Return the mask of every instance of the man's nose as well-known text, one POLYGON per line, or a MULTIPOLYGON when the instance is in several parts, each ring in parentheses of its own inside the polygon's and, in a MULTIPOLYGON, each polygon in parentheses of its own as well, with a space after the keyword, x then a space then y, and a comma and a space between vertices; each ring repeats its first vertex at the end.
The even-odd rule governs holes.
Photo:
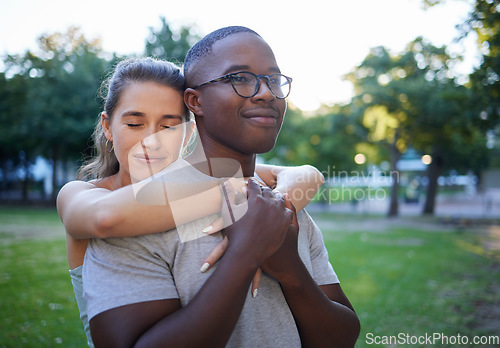
POLYGON ((257 92, 252 98, 255 98, 259 100, 271 101, 275 99, 276 98, 272 92, 269 86, 269 81, 267 77, 260 77, 259 80, 259 88, 257 92))

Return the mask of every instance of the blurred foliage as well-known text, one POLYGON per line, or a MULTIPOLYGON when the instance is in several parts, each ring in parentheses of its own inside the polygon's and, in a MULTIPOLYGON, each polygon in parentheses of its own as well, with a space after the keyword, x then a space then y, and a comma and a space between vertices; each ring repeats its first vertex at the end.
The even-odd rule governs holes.
MULTIPOLYGON (((5 103, 6 112, 1 111, 0 118, 7 123, 4 130, 8 135, 3 148, 3 159, 10 159, 15 162, 21 157, 28 165, 39 155, 51 159, 54 169, 60 160, 64 161, 80 157, 79 153, 85 149, 100 108, 97 104, 95 98, 103 73, 108 66, 108 61, 100 56, 102 52, 98 41, 88 41, 78 28, 69 28, 66 33, 44 34, 38 38, 39 51, 35 53, 28 51, 23 55, 8 55, 5 60, 6 70, 3 76, 7 87, 2 93, 7 93, 9 103, 5 103), (5 74, 14 75, 9 79, 5 80, 5 74)), ((55 188, 56 180, 55 174, 52 180, 55 188)))
MULTIPOLYGON (((426 213, 433 213, 435 199, 437 192, 437 179, 447 169, 463 170, 470 169, 479 172, 487 163, 486 136, 477 125, 478 114, 470 104, 472 93, 470 89, 456 82, 462 78, 454 74, 454 66, 460 57, 453 58, 448 55, 446 46, 436 47, 420 37, 409 44, 401 54, 393 55, 384 47, 375 47, 361 64, 346 76, 354 84, 356 95, 352 101, 358 108, 363 125, 368 129, 367 141, 388 149, 390 156, 391 172, 397 171, 396 164, 410 146, 423 153, 431 153, 433 160, 428 169, 429 186, 426 197, 427 201, 424 209, 426 213)), ((398 215, 397 180, 394 180, 389 215, 398 215)))
POLYGON ((310 164, 315 166, 327 176, 333 176, 338 171, 350 171, 356 169, 353 159, 356 152, 356 145, 363 140, 364 129, 352 119, 349 106, 343 106, 323 107, 316 116, 305 117, 300 109, 290 105, 287 111, 283 125, 275 147, 272 151, 261 156, 273 164, 293 165, 310 164))
POLYGON ((155 57, 159 59, 167 60, 175 63, 181 65, 184 60, 187 53, 191 46, 195 44, 201 37, 193 33, 193 28, 186 26, 181 27, 178 32, 172 30, 167 22, 165 17, 160 17, 161 27, 157 32, 153 27, 149 27, 150 33, 146 41, 145 50, 145 55, 155 57))
MULTIPOLYGON (((402 154, 409 148, 432 155, 434 160, 429 167, 430 189, 440 175, 448 170, 463 172, 472 170, 478 173, 489 163, 497 164, 500 160, 489 162, 490 157, 500 153, 497 138, 499 127, 499 79, 500 73, 498 53, 499 0, 477 0, 468 20, 459 27, 462 36, 476 31, 483 56, 482 64, 469 76, 456 76, 455 65, 461 57, 448 55, 446 46, 436 47, 420 37, 409 43, 404 51, 396 54, 383 47, 374 47, 361 64, 345 76, 355 86, 355 95, 347 105, 322 106, 311 115, 290 104, 283 127, 275 148, 262 156, 268 162, 287 165, 313 164, 330 178, 340 171, 367 171, 370 165, 389 162, 393 171, 402 154), (354 164, 353 157, 362 152, 368 160, 365 164, 354 164)), ((3 125, 0 140, 0 158, 2 173, 12 172, 17 168, 26 168, 25 192, 30 179, 29 170, 31 164, 38 155, 51 159, 54 168, 59 163, 77 162, 84 153, 88 155, 89 141, 102 101, 97 93, 106 72, 120 57, 103 52, 99 40, 87 40, 78 28, 69 28, 66 33, 45 34, 39 37, 39 51, 4 57, 5 71, 0 72, 0 119, 3 125)), ((161 16, 159 29, 151 27, 145 42, 145 55, 182 63, 190 46, 199 39, 196 27, 185 26, 175 31, 165 18, 161 16)), ((438 5, 440 0, 426 1, 421 2, 426 7, 438 5)), ((56 190, 59 183, 54 174, 53 182, 56 190)), ((432 202, 435 191, 427 195, 432 202)))

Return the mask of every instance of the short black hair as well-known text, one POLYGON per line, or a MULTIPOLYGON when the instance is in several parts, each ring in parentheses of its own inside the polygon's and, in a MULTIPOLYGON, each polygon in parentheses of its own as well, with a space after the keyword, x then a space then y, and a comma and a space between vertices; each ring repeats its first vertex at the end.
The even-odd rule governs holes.
POLYGON ((185 59, 184 64, 184 75, 189 86, 189 81, 193 81, 192 80, 191 72, 193 67, 198 63, 199 59, 208 55, 212 53, 212 48, 214 43, 227 37, 234 34, 245 32, 251 33, 260 37, 260 35, 251 29, 241 26, 229 26, 227 27, 221 28, 210 33, 204 37, 193 46, 188 52, 185 59))

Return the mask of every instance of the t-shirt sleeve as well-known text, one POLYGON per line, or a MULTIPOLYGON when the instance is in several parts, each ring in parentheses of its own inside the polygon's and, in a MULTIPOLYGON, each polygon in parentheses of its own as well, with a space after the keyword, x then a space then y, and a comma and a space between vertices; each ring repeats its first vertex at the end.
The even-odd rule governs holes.
POLYGON ((317 225, 305 210, 301 214, 299 222, 302 222, 307 231, 309 241, 310 257, 312 269, 312 276, 318 285, 335 284, 340 282, 329 260, 329 256, 324 241, 321 231, 317 225))
MULTIPOLYGON (((160 233, 158 234, 127 238, 91 239, 84 259, 83 274, 84 296, 87 303, 88 316, 89 320, 98 314, 113 308, 134 303, 173 298, 179 298, 177 293, 168 258, 164 258, 168 251, 159 251, 159 246, 164 245, 165 241, 161 238, 166 234, 160 233)), ((169 235, 176 236, 177 232, 169 235)))

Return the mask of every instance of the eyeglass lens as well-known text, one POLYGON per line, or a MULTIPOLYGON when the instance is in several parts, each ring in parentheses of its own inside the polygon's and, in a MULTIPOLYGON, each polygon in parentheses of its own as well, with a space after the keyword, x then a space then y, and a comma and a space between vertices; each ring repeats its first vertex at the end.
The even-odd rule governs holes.
MULTIPOLYGON (((247 72, 242 72, 231 76, 232 82, 236 92, 240 95, 244 97, 250 97, 256 94, 259 86, 258 80, 257 76, 247 72)), ((290 91, 290 84, 288 79, 284 75, 278 74, 274 74, 269 76, 269 78, 261 77, 261 83, 267 83, 271 90, 274 95, 278 98, 286 98, 290 91)))

